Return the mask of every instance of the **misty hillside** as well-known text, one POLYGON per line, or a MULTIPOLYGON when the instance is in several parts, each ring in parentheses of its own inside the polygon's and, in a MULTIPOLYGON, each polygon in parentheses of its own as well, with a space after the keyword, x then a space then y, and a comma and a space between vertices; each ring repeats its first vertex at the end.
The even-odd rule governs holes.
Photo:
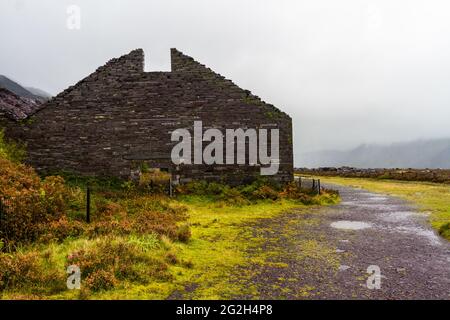
POLYGON ((30 87, 25 87, 27 90, 36 96, 37 96, 45 98, 49 99, 53 96, 51 94, 45 91, 38 88, 30 87))
POLYGON ((22 120, 33 114, 42 108, 42 104, 43 105, 39 99, 31 98, 21 97, 10 91, 4 88, 0 87, 0 115, 5 115, 9 118, 15 120, 22 120))
POLYGON ((8 90, 18 96, 24 98, 38 100, 42 102, 51 98, 51 95, 44 91, 40 89, 30 87, 26 88, 14 81, 3 75, 0 75, 0 87, 8 90))
POLYGON ((362 145, 354 149, 346 151, 335 151, 331 150, 307 153, 300 156, 299 166, 311 168, 322 167, 336 167, 347 166, 361 168, 429 168, 433 169, 438 168, 450 168, 450 139, 435 139, 433 140, 424 140, 402 143, 396 143, 389 145, 362 145))

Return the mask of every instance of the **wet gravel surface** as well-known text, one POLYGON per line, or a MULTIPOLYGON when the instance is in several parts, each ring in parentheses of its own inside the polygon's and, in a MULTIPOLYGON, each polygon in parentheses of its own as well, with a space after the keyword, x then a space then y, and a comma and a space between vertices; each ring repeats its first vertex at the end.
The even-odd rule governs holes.
POLYGON ((257 255, 259 251, 268 253, 269 264, 254 264, 244 270, 252 276, 241 285, 255 286, 259 294, 252 296, 251 294, 235 298, 286 299, 450 299, 450 242, 441 238, 432 230, 427 221, 427 215, 419 212, 410 204, 400 199, 389 196, 341 186, 330 186, 340 191, 342 203, 332 207, 294 210, 273 219, 260 220, 253 225, 255 237, 264 238, 261 247, 252 249, 248 254, 257 255))

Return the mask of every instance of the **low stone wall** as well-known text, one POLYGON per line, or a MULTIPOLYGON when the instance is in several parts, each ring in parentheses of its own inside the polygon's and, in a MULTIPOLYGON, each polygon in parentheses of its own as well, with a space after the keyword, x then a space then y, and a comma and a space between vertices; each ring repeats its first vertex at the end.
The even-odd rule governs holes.
POLYGON ((294 173, 301 174, 324 176, 335 176, 357 178, 389 179, 408 181, 419 181, 441 183, 450 183, 450 170, 442 169, 382 169, 384 168, 376 169, 364 169, 347 167, 333 168, 326 167, 328 168, 307 169, 309 168, 296 168, 294 173))

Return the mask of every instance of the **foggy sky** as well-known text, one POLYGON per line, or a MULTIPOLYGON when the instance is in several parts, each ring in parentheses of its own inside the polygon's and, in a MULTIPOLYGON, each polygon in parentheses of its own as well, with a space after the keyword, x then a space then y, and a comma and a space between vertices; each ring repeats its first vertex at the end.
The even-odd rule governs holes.
POLYGON ((354 147, 361 143, 387 143, 421 138, 450 137, 450 3, 446 0, 311 0, 307 1, 293 0, 166 0, 162 1, 116 0, 45 0, 1 0, 0 5, 0 73, 28 86, 34 86, 55 94, 78 81, 112 58, 121 56, 136 48, 143 48, 146 56, 146 70, 170 70, 169 48, 175 47, 286 112, 293 117, 295 154, 322 149, 342 149, 354 147), (68 30, 66 8, 73 3, 81 8, 81 30, 68 30))

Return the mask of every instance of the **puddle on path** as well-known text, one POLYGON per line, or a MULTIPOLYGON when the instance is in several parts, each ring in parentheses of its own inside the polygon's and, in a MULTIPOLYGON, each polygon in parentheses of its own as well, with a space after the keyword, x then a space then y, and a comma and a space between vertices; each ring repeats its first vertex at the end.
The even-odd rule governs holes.
POLYGON ((369 223, 358 221, 351 221, 341 220, 343 221, 338 221, 331 223, 331 227, 338 229, 349 230, 360 230, 372 227, 373 226, 369 223))
POLYGON ((375 194, 370 192, 362 191, 364 192, 359 192, 358 195, 369 196, 374 196, 375 194))
POLYGON ((387 201, 388 199, 387 197, 381 196, 372 196, 368 198, 369 200, 374 201, 387 201))
POLYGON ((360 203, 358 206, 369 209, 374 210, 391 211, 391 212, 395 211, 399 211, 400 208, 401 210, 401 207, 395 204, 386 204, 368 203, 360 203))
POLYGON ((409 234, 421 236, 425 238, 430 241, 433 245, 438 245, 442 244, 438 236, 431 230, 424 229, 419 227, 407 226, 399 226, 401 227, 397 227, 393 228, 395 231, 404 233, 409 234))
POLYGON ((357 201, 343 201, 342 200, 341 205, 344 205, 355 206, 359 204, 357 201))
POLYGON ((410 217, 418 214, 417 212, 409 211, 398 211, 394 212, 391 212, 382 214, 381 217, 384 220, 390 222, 398 222, 406 220, 410 217))
POLYGON ((342 204, 340 205, 347 206, 353 206, 365 208, 370 209, 388 211, 394 211, 399 209, 399 206, 395 204, 389 204, 379 203, 367 201, 344 201, 340 203, 342 204))

